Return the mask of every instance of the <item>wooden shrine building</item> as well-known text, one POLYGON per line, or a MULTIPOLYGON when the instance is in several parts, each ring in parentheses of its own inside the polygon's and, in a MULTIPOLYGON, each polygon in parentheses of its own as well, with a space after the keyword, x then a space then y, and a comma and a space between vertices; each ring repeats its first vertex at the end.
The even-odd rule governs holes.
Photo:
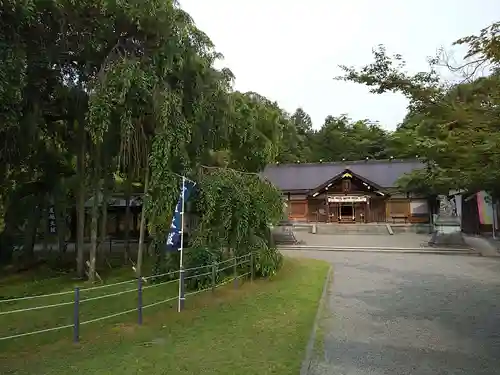
POLYGON ((267 166, 262 174, 283 192, 289 219, 294 221, 348 223, 390 222, 423 223, 429 222, 429 207, 427 197, 415 196, 405 193, 399 192, 395 185, 397 180, 405 174, 425 166, 418 160, 367 160, 363 161, 324 163, 289 164, 279 164, 267 166))

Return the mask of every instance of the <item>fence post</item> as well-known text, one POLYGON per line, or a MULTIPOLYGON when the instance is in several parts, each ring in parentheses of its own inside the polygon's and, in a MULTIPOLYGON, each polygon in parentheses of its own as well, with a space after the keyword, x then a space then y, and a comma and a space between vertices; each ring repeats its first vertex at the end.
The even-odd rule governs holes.
POLYGON ((79 287, 75 287, 74 302, 74 317, 73 322, 74 320, 73 333, 73 340, 75 343, 79 342, 79 324, 80 326, 79 317, 79 309, 80 291, 79 287))
POLYGON ((212 266, 211 273, 212 271, 211 279, 212 287, 211 285, 212 291, 213 294, 215 292, 216 278, 216 264, 215 260, 212 264, 212 266))
POLYGON ((237 270, 237 258, 235 254, 234 259, 233 273, 234 281, 234 288, 237 289, 238 287, 237 270))
POLYGON ((252 251, 250 254, 250 270, 251 282, 253 282, 254 278, 254 255, 252 251))
POLYGON ((142 325, 143 321, 143 316, 142 312, 143 304, 143 294, 142 281, 142 277, 138 277, 138 324, 141 325, 142 325))

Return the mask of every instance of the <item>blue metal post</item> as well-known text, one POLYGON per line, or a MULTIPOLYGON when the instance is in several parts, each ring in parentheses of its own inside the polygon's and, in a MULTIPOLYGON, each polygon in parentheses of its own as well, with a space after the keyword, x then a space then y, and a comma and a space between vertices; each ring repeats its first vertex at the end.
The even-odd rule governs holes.
POLYGON ((141 325, 142 325, 143 321, 143 316, 142 312, 143 306, 143 294, 142 281, 142 277, 139 277, 138 280, 138 324, 141 325))
POLYGON ((73 339, 74 343, 79 342, 79 323, 80 325, 79 318, 79 309, 80 291, 79 287, 75 287, 74 304, 74 324, 73 335, 73 339))

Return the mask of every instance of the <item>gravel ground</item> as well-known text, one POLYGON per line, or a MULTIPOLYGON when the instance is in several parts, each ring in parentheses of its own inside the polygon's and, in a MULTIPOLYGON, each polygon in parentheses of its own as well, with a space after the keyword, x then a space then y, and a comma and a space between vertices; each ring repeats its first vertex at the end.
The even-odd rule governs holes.
POLYGON ((288 255, 313 257, 330 261, 334 266, 334 275, 329 290, 326 316, 321 323, 324 334, 324 354, 314 359, 309 375, 413 374, 417 375, 440 374, 482 375, 500 373, 500 263, 497 259, 460 256, 405 254, 306 252, 293 251, 288 255))

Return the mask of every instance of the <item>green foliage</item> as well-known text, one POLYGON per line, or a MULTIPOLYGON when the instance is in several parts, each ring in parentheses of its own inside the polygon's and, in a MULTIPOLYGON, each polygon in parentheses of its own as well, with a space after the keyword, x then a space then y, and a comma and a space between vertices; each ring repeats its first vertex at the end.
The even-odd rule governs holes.
POLYGON ((283 113, 276 103, 272 103, 268 100, 257 94, 251 92, 245 93, 236 92, 231 95, 231 100, 232 110, 229 116, 232 125, 229 130, 229 147, 231 151, 231 160, 230 167, 243 171, 254 172, 259 172, 268 164, 276 160, 278 154, 283 132, 282 126, 283 118, 283 113))
POLYGON ((343 159, 350 160, 362 160, 366 158, 382 159, 387 157, 388 140, 387 133, 377 125, 366 120, 354 122, 345 115, 337 117, 328 116, 323 126, 314 136, 315 140, 314 147, 314 161, 338 161, 343 159))
POLYGON ((199 224, 193 239, 193 245, 198 246, 204 245, 213 248, 226 248, 233 249, 236 255, 243 255, 254 246, 255 242, 259 240, 269 243, 268 229, 270 225, 276 224, 282 217, 283 213, 281 194, 274 186, 257 175, 240 173, 231 169, 216 168, 218 169, 205 169, 198 184, 199 194, 196 210, 200 216, 199 224))
MULTIPOLYGON (((256 174, 240 172, 229 168, 204 167, 194 195, 190 200, 195 204, 195 211, 189 214, 198 216, 199 222, 188 247, 185 251, 184 268, 198 268, 214 262, 226 261, 235 256, 239 257, 252 252, 256 253, 256 275, 271 276, 282 266, 281 256, 276 249, 270 247, 270 233, 269 226, 275 224, 282 218, 283 212, 281 193, 271 184, 256 174)), ((151 228, 155 236, 153 246, 157 259, 153 273, 159 274, 178 269, 179 261, 177 252, 165 254, 165 237, 170 227, 171 216, 178 196, 180 186, 173 184, 161 191, 169 195, 170 203, 165 199, 157 199, 156 204, 151 206, 150 216, 158 219, 152 221, 151 228), (162 208, 157 203, 161 202, 167 202, 162 208)), ((211 283, 210 274, 194 278, 187 285, 191 288, 201 288, 211 283)), ((204 267, 188 275, 192 276, 208 272, 204 267)), ((178 178, 170 174, 169 179, 178 182, 178 178)), ((220 274, 230 276, 232 270, 220 274)), ((247 264, 243 269, 249 269, 247 264)), ((158 171, 164 170, 158 167, 158 171)))
POLYGON ((389 57, 383 47, 374 51, 374 62, 360 69, 343 66, 344 74, 340 79, 361 83, 371 87, 373 93, 383 93, 389 91, 400 92, 410 100, 409 112, 403 123, 391 137, 390 147, 405 156, 409 153, 416 154, 427 160, 428 168, 405 177, 398 183, 406 190, 422 191, 436 193, 445 193, 451 189, 485 190, 491 193, 496 199, 500 198, 500 152, 500 128, 498 124, 500 101, 500 24, 498 22, 482 30, 479 35, 462 38, 456 42, 467 47, 466 61, 461 67, 453 67, 440 58, 432 59, 430 71, 410 75, 404 71, 404 63, 400 55, 389 57), (436 65, 440 64, 449 67, 452 71, 462 73, 464 79, 460 82, 444 82, 437 73, 436 65), (486 67, 490 68, 489 74, 477 79, 476 73, 486 67))
MULTIPOLYGON (((238 255, 250 251, 263 251, 261 265, 262 275, 270 275, 279 267, 280 257, 269 245, 268 227, 282 216, 281 197, 275 188, 255 175, 238 173, 233 170, 257 173, 270 163, 309 162, 421 156, 429 167, 399 181, 403 188, 433 194, 451 188, 486 189, 495 197, 500 197, 500 129, 497 121, 500 116, 500 23, 495 23, 478 34, 455 42, 467 46, 468 68, 490 67, 489 75, 479 78, 472 74, 459 84, 442 82, 435 68, 413 75, 405 73, 402 55, 389 57, 382 46, 374 52, 374 62, 360 69, 345 67, 343 79, 368 85, 376 93, 398 91, 410 100, 409 113, 397 131, 389 133, 369 120, 355 121, 346 116, 328 116, 320 129, 313 129, 310 116, 300 108, 290 115, 276 103, 254 92, 241 93, 232 90, 233 74, 227 69, 215 69, 214 64, 220 56, 209 39, 175 1, 25 1, 5 1, 0 17, 0 157, 0 258, 9 258, 16 238, 29 237, 28 228, 44 225, 27 202, 41 207, 54 198, 63 213, 68 213, 80 193, 79 205, 105 188, 109 193, 123 191, 112 176, 117 173, 126 181, 142 182, 148 172, 151 177, 150 189, 146 193, 148 227, 158 259, 157 267, 167 267, 163 246, 179 191, 179 174, 198 180, 198 192, 193 198, 201 222, 192 240, 197 249, 193 259, 205 260, 204 249, 214 256, 220 251, 235 251, 238 255), (206 169, 203 164, 221 169, 206 169)), ((22 241, 32 256, 33 243, 22 241)), ((97 222, 97 210, 93 210, 93 223, 97 222)))
POLYGON ((278 270, 282 267, 283 263, 283 256, 276 248, 265 246, 263 246, 257 253, 256 261, 255 266, 256 270, 256 274, 265 277, 270 277, 275 275, 278 270))

